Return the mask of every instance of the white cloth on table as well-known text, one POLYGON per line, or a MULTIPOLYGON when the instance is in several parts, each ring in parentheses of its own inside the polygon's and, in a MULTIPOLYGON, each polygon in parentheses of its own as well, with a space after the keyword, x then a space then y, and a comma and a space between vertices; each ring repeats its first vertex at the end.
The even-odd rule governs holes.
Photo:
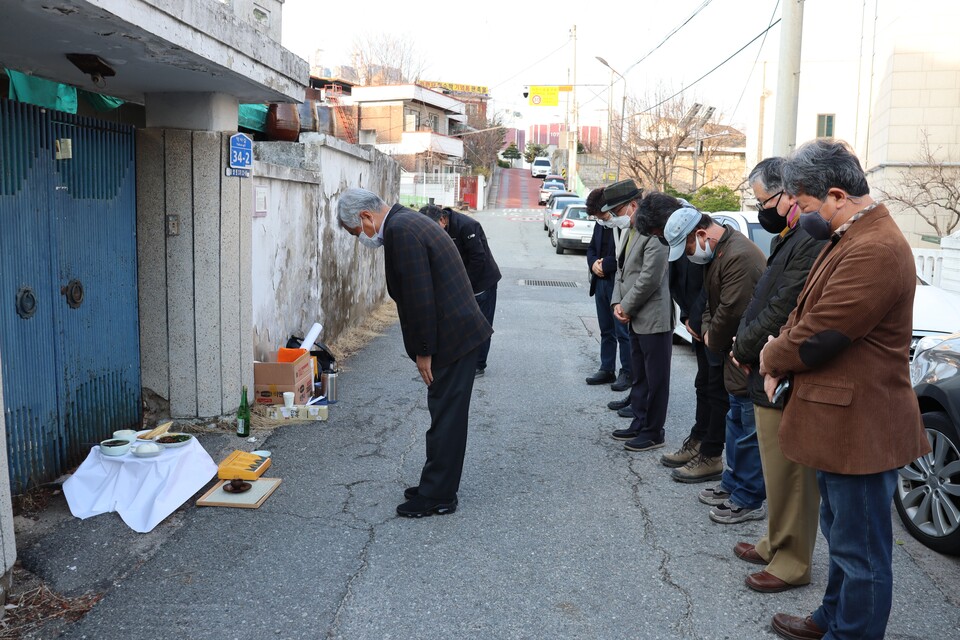
POLYGON ((140 533, 148 532, 197 492, 217 473, 218 467, 196 439, 192 438, 186 446, 164 449, 158 456, 151 458, 137 457, 128 452, 122 456, 106 456, 100 453, 100 446, 95 446, 76 472, 64 483, 63 490, 73 516, 83 519, 115 510, 129 527, 140 533))

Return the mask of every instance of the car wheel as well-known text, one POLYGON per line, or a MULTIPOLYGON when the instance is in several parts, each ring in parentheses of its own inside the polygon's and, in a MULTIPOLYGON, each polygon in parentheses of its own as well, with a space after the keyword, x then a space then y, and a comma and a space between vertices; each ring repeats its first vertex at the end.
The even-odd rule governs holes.
POLYGON ((547 231, 548 231, 548 226, 546 222, 544 222, 543 227, 544 230, 547 231))
POLYGON ((564 254, 564 248, 560 245, 559 240, 556 244, 556 252, 559 256, 564 254))
POLYGON ((948 416, 942 412, 929 412, 922 415, 923 423, 933 451, 900 468, 894 498, 895 506, 905 526, 912 535, 927 547, 939 552, 954 555, 960 555, 960 436, 957 425, 952 424, 948 416))
POLYGON ((548 233, 552 246, 557 247, 558 243, 555 235, 552 231, 548 232, 548 233))

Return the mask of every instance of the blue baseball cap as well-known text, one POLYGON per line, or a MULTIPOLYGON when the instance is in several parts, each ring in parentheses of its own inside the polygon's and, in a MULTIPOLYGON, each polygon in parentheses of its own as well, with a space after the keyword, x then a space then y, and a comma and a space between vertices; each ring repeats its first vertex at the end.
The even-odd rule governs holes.
POLYGON ((664 228, 663 236, 670 248, 669 261, 676 261, 684 255, 687 236, 694 231, 701 219, 703 214, 695 208, 684 206, 671 214, 664 228))

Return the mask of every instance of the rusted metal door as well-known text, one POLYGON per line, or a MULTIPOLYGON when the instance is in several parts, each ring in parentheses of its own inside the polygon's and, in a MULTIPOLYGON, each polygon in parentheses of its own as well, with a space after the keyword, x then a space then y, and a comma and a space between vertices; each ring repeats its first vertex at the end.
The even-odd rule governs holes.
POLYGON ((113 430, 138 425, 141 417, 135 226, 134 134, 131 128, 0 99, 0 330, 7 439, 12 489, 15 494, 54 478, 83 458, 92 444, 110 436, 113 430))

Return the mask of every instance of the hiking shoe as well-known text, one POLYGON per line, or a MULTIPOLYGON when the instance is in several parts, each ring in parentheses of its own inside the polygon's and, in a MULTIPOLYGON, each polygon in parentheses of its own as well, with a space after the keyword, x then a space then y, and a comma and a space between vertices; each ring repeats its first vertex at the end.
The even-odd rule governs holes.
POLYGON ((689 483, 695 483, 706 482, 718 479, 722 476, 723 470, 723 464, 721 456, 711 457, 706 457, 698 452, 685 464, 682 467, 676 468, 672 471, 672 477, 675 481, 689 483))
POLYGON ((718 484, 716 486, 701 490, 698 495, 698 500, 702 503, 711 506, 719 506, 729 499, 731 494, 722 488, 722 485, 718 484))
POLYGON ((629 376, 622 368, 615 382, 611 386, 611 390, 617 392, 621 392, 631 388, 632 384, 629 376))
POLYGON ((700 442, 689 437, 684 440, 684 442, 676 452, 664 454, 660 460, 661 464, 667 467, 672 468, 682 467, 696 456, 699 452, 700 442))
POLYGON ((758 508, 752 509, 744 507, 739 507, 728 499, 723 504, 713 507, 710 511, 709 517, 713 521, 720 524, 733 524, 751 520, 760 520, 766 517, 767 513, 765 504, 761 504, 758 508))

